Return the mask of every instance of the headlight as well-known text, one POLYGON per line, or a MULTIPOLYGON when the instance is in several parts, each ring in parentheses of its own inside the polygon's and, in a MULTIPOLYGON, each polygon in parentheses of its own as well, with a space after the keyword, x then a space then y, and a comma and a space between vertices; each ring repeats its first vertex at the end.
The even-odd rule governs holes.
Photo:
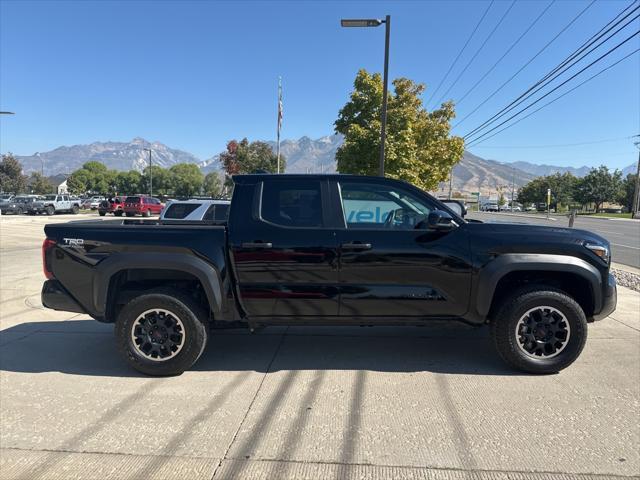
POLYGON ((606 263, 608 264, 610 259, 609 249, 602 245, 589 243, 585 243, 585 247, 590 250, 599 257, 606 263))

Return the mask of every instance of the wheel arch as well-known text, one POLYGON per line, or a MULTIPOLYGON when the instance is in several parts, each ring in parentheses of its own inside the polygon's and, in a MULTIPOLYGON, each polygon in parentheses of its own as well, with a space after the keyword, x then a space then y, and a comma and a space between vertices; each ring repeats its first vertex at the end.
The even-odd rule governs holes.
POLYGON ((218 269, 201 259, 188 254, 156 253, 128 253, 124 254, 116 254, 101 262, 96 269, 92 292, 95 309, 98 315, 108 320, 113 317, 113 308, 119 294, 123 276, 131 272, 151 272, 157 275, 156 281, 160 282, 168 280, 175 276, 171 272, 177 273, 186 278, 191 278, 199 283, 206 298, 207 305, 214 317, 220 313, 222 306, 222 283, 218 269))
POLYGON ((563 290, 578 302, 588 317, 602 308, 602 294, 600 286, 602 281, 601 273, 594 266, 579 258, 566 255, 538 254, 506 254, 494 260, 485 266, 478 276, 475 298, 478 314, 483 317, 488 317, 504 297, 515 286, 525 284, 537 284, 548 285, 563 290))

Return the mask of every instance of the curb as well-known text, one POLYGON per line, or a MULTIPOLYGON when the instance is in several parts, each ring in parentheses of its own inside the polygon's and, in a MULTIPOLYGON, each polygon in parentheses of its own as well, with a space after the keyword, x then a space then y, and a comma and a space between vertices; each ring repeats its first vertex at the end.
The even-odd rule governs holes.
POLYGON ((640 268, 612 262, 611 264, 611 268, 612 268, 629 273, 637 275, 640 275, 640 268))
POLYGON ((518 217, 542 220, 557 221, 558 219, 553 217, 539 216, 524 214, 519 214, 499 212, 468 212, 475 214, 494 214, 502 216, 518 217))

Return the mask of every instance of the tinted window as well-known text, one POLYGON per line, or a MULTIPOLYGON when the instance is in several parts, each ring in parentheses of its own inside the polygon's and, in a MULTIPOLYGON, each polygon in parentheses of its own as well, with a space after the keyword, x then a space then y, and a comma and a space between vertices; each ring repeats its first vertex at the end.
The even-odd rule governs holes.
POLYGON ((125 202, 128 203, 140 203, 140 197, 132 196, 128 196, 130 197, 126 197, 125 202))
POLYGON ((203 218, 203 220, 212 221, 226 221, 228 216, 229 205, 225 204, 212 204, 208 209, 203 218))
POLYGON ((429 203, 410 192, 392 185, 356 183, 340 183, 343 209, 347 228, 355 228, 368 229, 372 228, 389 229, 414 229, 419 222, 426 219, 432 207, 429 203))
POLYGON ((202 205, 199 203, 174 203, 169 206, 164 215, 164 218, 169 219, 183 219, 202 205))
POLYGON ((318 227, 322 226, 320 182, 312 180, 296 180, 295 182, 283 181, 264 182, 261 206, 261 217, 265 220, 279 225, 297 227, 318 227))

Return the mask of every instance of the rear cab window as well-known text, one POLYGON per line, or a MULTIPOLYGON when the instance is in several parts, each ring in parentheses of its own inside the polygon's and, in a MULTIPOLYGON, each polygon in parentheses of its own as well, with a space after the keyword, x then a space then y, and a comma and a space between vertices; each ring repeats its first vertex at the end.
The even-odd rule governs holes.
POLYGON ((203 217, 203 220, 208 221, 224 222, 228 219, 229 205, 227 204, 213 204, 208 207, 207 211, 203 217))
POLYGON ((169 206, 164 214, 164 218, 169 219, 183 219, 185 218, 203 204, 199 203, 174 203, 169 206))
POLYGON ((287 227, 310 228, 323 227, 323 218, 321 184, 320 180, 311 180, 298 179, 294 180, 283 180, 267 181, 262 184, 262 193, 260 205, 260 216, 262 220, 277 225, 287 227))

